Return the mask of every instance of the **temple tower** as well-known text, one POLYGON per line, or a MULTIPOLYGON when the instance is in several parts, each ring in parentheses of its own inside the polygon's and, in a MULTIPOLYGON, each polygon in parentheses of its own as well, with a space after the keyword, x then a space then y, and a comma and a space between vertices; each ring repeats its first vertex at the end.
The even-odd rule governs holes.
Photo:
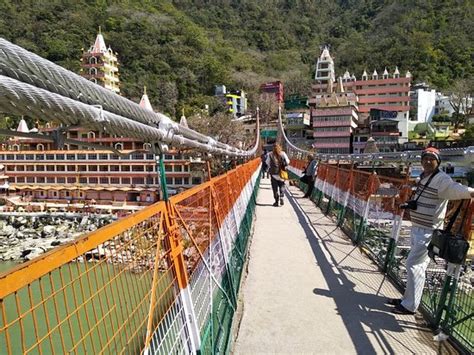
POLYGON ((335 80, 334 62, 329 52, 329 48, 325 45, 322 50, 321 54, 317 61, 315 75, 315 80, 320 84, 327 86, 329 82, 332 86, 332 84, 335 80))
POLYGON ((83 51, 81 62, 81 75, 89 80, 118 94, 120 91, 119 86, 118 65, 117 58, 111 48, 106 46, 104 39, 99 26, 99 32, 94 43, 87 51, 83 51))

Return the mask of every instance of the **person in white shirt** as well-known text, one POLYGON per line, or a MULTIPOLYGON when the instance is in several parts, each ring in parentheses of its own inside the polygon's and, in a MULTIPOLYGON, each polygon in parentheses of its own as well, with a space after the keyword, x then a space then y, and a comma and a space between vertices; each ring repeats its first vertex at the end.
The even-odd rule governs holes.
POLYGON ((448 200, 457 200, 474 198, 474 189, 455 182, 445 173, 439 169, 441 159, 437 148, 430 147, 423 150, 421 163, 423 168, 414 198, 411 202, 406 204, 406 208, 410 210, 410 215, 412 223, 411 236, 411 248, 406 262, 407 274, 407 280, 405 292, 401 299, 390 299, 388 303, 394 305, 393 313, 400 314, 415 314, 421 301, 425 280, 425 272, 429 262, 427 246, 431 240, 433 230, 443 228, 447 208, 448 200))
POLYGON ((268 173, 270 174, 273 193, 275 201, 273 205, 276 207, 284 205, 284 195, 286 187, 285 182, 280 176, 280 170, 284 169, 288 164, 289 166, 290 161, 286 153, 284 152, 279 144, 275 144, 272 151, 268 154, 266 162, 268 167, 268 173))

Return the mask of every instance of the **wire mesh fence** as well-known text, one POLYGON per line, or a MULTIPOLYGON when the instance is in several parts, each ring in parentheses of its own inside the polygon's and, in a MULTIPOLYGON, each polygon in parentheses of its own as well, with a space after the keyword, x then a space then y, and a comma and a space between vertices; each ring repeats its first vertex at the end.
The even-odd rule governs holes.
POLYGON ((260 159, 252 161, 172 198, 167 202, 162 201, 89 234, 0 275, 0 354, 51 353, 134 353, 182 354, 198 352, 217 353, 229 351, 232 324, 255 206, 260 159))

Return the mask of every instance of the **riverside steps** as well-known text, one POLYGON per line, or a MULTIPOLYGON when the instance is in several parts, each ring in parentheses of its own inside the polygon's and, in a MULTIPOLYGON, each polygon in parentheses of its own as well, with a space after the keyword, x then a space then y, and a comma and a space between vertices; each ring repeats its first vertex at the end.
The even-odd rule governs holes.
POLYGON ((391 307, 385 304, 386 298, 400 297, 400 292, 369 258, 335 225, 334 221, 323 214, 312 200, 302 198, 303 192, 295 187, 289 187, 284 206, 274 208, 270 179, 261 179, 257 200, 255 229, 249 249, 248 273, 244 278, 239 304, 241 317, 233 349, 233 354, 285 353, 376 354, 433 354, 437 353, 452 354, 458 353, 448 342, 433 342, 433 334, 421 315, 396 315, 391 313, 391 307))

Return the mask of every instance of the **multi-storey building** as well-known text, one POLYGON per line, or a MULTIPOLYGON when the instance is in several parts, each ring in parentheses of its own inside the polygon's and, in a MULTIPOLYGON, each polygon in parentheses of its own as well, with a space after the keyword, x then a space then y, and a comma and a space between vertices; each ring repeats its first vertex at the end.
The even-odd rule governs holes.
POLYGON ((327 89, 327 93, 321 93, 309 100, 311 108, 311 114, 314 131, 313 133, 314 141, 313 146, 319 153, 336 153, 345 154, 353 152, 353 134, 358 122, 357 96, 352 92, 345 92, 342 83, 341 78, 334 93, 332 82, 328 81, 327 89))
POLYGON ((409 118, 412 124, 422 123, 431 121, 431 119, 435 113, 436 101, 436 90, 424 87, 418 86, 414 86, 412 91, 410 95, 411 97, 411 106, 413 113, 412 117, 409 118))
POLYGON ((397 111, 388 111, 375 109, 371 109, 370 114, 370 133, 375 142, 377 147, 380 152, 395 152, 398 148, 398 139, 400 135, 398 128, 398 123, 396 119, 397 115, 397 111))
MULTIPOLYGON (((63 149, 56 149, 52 142, 35 138, 20 138, 4 142, 0 151, 0 159, 4 164, 10 188, 39 201, 87 201, 94 200, 98 203, 109 204, 115 202, 123 202, 142 205, 152 203, 160 199, 160 184, 155 155, 150 152, 150 145, 131 138, 112 136, 103 132, 96 132, 75 128, 67 131, 67 138, 86 143, 103 144, 104 150, 91 150, 78 145, 66 144, 63 149), (106 147, 114 148, 120 151, 120 155, 110 151, 106 147)), ((193 163, 188 156, 179 152, 170 152, 164 155, 165 161, 166 182, 171 188, 171 193, 176 193, 179 189, 202 183, 204 176, 201 163, 193 163), (200 165, 196 170, 195 164, 200 165)), ((56 128, 46 127, 39 130, 45 134, 52 133, 56 128)))
POLYGON ((274 81, 276 82, 271 82, 265 83, 260 86, 260 92, 263 93, 274 94, 277 102, 279 103, 283 103, 284 99, 284 92, 283 83, 280 81, 274 81))
POLYGON ((4 170, 5 166, 2 164, 0 164, 0 193, 8 193, 9 187, 8 177, 9 176, 5 175, 4 170))
POLYGON ((311 126, 310 111, 307 97, 302 97, 295 95, 285 98, 284 104, 285 112, 284 116, 285 120, 285 132, 290 141, 297 146, 306 149, 312 146, 313 140, 313 131, 311 126))
MULTIPOLYGON (((370 77, 365 70, 360 80, 346 71, 342 77, 343 84, 345 92, 353 92, 358 98, 359 122, 367 121, 369 117, 370 109, 377 109, 397 112, 398 128, 402 134, 399 138, 399 144, 408 140, 409 122, 411 73, 407 71, 404 77, 401 77, 397 67, 391 75, 385 67, 383 74, 379 75, 375 69, 370 77)), ((318 74, 321 80, 316 78, 315 84, 312 86, 313 96, 317 97, 326 91, 328 84, 335 82, 330 80, 333 76, 334 72, 334 64, 326 46, 317 62, 322 65, 322 70, 318 74)))
POLYGON ((81 75, 97 84, 110 90, 116 93, 120 92, 119 84, 118 67, 117 57, 109 46, 107 49, 104 39, 99 27, 99 32, 94 43, 87 51, 83 51, 81 62, 81 75))
POLYGON ((232 114, 236 118, 244 116, 247 110, 247 100, 244 90, 238 90, 227 92, 225 85, 215 85, 215 96, 221 98, 225 104, 227 112, 232 114))

